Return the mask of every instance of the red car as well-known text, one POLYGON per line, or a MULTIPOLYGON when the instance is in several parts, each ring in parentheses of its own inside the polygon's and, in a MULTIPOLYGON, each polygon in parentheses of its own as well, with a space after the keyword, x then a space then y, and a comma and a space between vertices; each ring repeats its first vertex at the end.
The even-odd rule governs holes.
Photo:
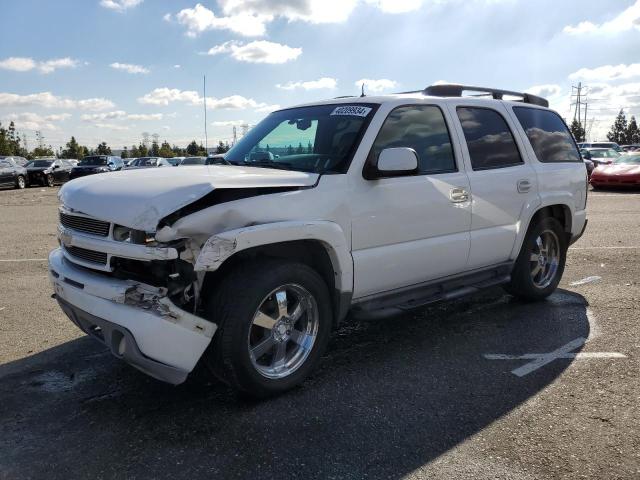
POLYGON ((616 159, 614 163, 607 165, 600 165, 596 167, 591 176, 590 181, 591 185, 595 188, 608 187, 640 187, 640 155, 634 154, 623 155, 616 159))

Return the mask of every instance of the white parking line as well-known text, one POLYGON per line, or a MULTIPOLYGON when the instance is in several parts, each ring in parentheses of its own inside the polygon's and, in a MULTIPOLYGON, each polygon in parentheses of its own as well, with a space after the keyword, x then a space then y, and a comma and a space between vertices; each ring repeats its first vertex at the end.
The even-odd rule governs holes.
POLYGON ((549 353, 531 353, 520 355, 492 354, 486 354, 482 356, 488 360, 531 360, 530 362, 522 366, 511 371, 515 376, 522 377, 558 359, 580 359, 603 358, 627 358, 625 354, 614 352, 583 352, 571 353, 576 349, 582 347, 586 341, 585 337, 580 337, 549 353))
POLYGON ((30 259, 0 259, 0 262, 4 263, 21 262, 37 262, 46 261, 49 259, 45 258, 32 258, 30 259))

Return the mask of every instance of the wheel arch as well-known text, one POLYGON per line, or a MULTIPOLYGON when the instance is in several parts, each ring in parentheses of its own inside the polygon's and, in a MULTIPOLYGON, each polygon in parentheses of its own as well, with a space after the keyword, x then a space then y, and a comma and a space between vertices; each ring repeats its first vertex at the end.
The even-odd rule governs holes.
POLYGON ((334 316, 336 323, 345 317, 351 302, 353 287, 353 264, 346 238, 341 228, 333 222, 318 221, 320 222, 282 222, 253 226, 221 233, 210 237, 202 247, 195 263, 195 271, 206 272, 203 289, 215 288, 216 283, 240 263, 252 261, 261 258, 280 258, 294 260, 308 265, 319 273, 326 283, 332 297, 334 316))
POLYGON ((570 242, 572 235, 572 211, 569 205, 562 203, 552 203, 554 204, 540 206, 534 211, 528 221, 521 225, 527 228, 521 228, 517 238, 517 242, 512 253, 511 258, 517 258, 520 251, 528 230, 542 218, 554 218, 559 221, 562 226, 566 236, 567 244, 570 242))

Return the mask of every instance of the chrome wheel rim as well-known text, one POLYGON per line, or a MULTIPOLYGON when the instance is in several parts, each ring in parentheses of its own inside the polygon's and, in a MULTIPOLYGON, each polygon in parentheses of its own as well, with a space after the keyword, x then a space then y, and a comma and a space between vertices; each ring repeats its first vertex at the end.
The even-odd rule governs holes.
POLYGON ((18 187, 21 189, 25 188, 25 179, 23 177, 19 177, 18 180, 18 187))
POLYGON ((542 289, 547 287, 552 283, 556 276, 560 260, 560 243, 556 234, 551 230, 544 230, 536 239, 533 250, 530 256, 531 270, 531 278, 535 286, 542 289))
POLYGON ((253 367, 263 376, 270 379, 279 379, 289 376, 303 365, 311 352, 317 336, 319 323, 319 313, 316 301, 309 291, 300 285, 292 284, 286 284, 275 289, 263 299, 251 322, 248 339, 249 354, 253 367))
POLYGON ((52 175, 48 175, 46 179, 47 183, 47 184, 49 187, 53 187, 54 186, 54 182, 53 177, 52 175))

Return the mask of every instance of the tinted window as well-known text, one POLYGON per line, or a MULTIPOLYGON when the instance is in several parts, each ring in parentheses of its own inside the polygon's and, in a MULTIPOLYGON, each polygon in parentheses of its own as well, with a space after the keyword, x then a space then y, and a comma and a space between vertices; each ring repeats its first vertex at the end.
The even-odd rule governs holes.
POLYGON ((398 107, 390 113, 381 129, 375 142, 371 154, 373 159, 376 159, 382 150, 388 148, 406 147, 414 149, 418 156, 419 166, 418 170, 420 174, 429 174, 456 171, 456 167, 449 133, 441 110, 435 106, 414 106, 398 107))
POLYGON ((554 162, 580 162, 581 158, 570 133, 563 121, 557 114, 551 111, 545 110, 522 107, 517 107, 513 109, 526 134, 539 161, 551 163, 554 162))
POLYGON ((522 160, 512 133, 502 115, 492 109, 468 107, 461 107, 456 110, 463 129, 473 169, 478 170, 506 167, 521 164, 522 160))
POLYGON ((12 164, 7 160, 0 160, 0 168, 8 168, 12 167, 12 164))

